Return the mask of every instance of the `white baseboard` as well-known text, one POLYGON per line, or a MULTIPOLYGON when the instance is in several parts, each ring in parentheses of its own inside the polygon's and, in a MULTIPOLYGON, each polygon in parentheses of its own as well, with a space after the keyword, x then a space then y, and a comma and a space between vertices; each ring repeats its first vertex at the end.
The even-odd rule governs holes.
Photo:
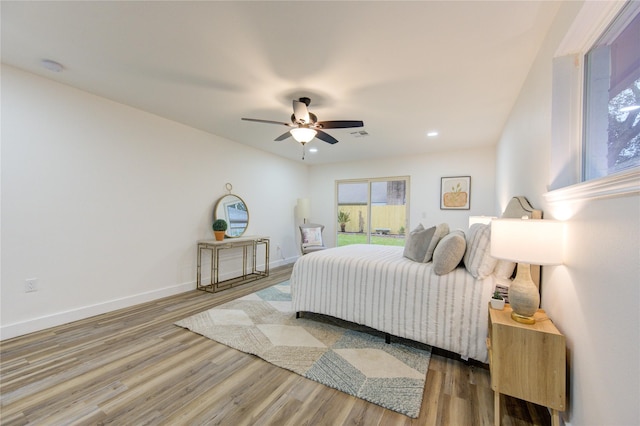
MULTIPOLYGON (((147 302, 189 291, 195 290, 196 286, 195 280, 190 282, 180 284, 125 297, 57 313, 10 324, 2 324, 0 327, 0 341, 80 320, 147 302)), ((270 268, 281 266, 294 262, 298 257, 279 260, 270 263, 270 268)))
POLYGON ((74 309, 10 324, 3 324, 0 328, 0 340, 3 340, 61 325, 124 308, 166 297, 195 289, 195 281, 192 281, 151 291, 78 308, 74 309))
POLYGON ((270 268, 273 268, 291 264, 295 263, 295 261, 301 256, 297 255, 299 256, 295 256, 287 258, 280 259, 273 261, 270 262, 270 268))

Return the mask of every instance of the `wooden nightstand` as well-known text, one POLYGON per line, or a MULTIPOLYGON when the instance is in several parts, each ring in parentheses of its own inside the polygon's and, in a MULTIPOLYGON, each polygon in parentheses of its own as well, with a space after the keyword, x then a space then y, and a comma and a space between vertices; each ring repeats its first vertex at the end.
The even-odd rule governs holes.
POLYGON ((487 340, 489 354, 491 377, 491 384, 494 394, 495 425, 500 426, 500 394, 508 395, 550 408, 552 412, 552 424, 559 426, 560 420, 559 412, 566 409, 566 345, 565 338, 548 318, 543 310, 539 309, 534 316, 537 322, 532 325, 521 324, 509 318, 512 310, 508 304, 503 310, 493 310, 489 305, 489 336, 487 340))

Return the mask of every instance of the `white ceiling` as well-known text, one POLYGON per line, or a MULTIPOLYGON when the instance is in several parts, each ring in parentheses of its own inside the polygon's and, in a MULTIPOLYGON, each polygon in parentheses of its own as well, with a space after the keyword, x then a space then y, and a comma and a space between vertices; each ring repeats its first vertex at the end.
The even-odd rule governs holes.
POLYGON ((1 1, 2 62, 205 131, 297 161, 301 161, 301 147, 291 138, 281 142, 272 141, 288 129, 283 126, 242 121, 241 116, 287 122, 292 112, 291 101, 305 95, 311 98, 310 110, 321 120, 364 120, 365 128, 326 130, 341 142, 332 146, 316 139, 307 146, 319 148, 318 153, 306 155, 306 163, 315 164, 417 154, 495 144, 559 4, 551 1, 367 1, 229 2, 209 1, 15 2, 1 1), (63 72, 54 73, 41 66, 41 59, 52 59, 64 65, 63 72), (365 129, 369 136, 356 137, 349 132, 365 129), (435 129, 441 134, 435 138, 427 138, 426 133, 435 129))

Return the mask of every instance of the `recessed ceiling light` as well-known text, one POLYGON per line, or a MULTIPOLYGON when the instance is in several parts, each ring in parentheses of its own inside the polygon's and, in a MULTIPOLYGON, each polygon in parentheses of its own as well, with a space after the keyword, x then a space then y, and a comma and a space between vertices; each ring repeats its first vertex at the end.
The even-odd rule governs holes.
POLYGON ((48 59, 44 59, 42 60, 41 61, 41 65, 45 68, 53 72, 59 72, 63 71, 64 67, 59 63, 55 61, 48 59))
POLYGON ((313 148, 309 148, 309 152, 311 153, 315 153, 318 152, 318 148, 312 147, 313 148))
POLYGON ((427 133, 427 137, 434 137, 438 136, 439 133, 436 131, 431 131, 427 133))

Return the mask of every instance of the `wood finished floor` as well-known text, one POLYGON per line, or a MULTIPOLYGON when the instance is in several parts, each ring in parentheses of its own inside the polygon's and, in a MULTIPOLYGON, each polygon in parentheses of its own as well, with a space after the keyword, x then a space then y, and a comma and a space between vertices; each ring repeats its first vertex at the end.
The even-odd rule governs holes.
MULTIPOLYGON (((488 370, 482 366, 464 363, 440 351, 434 351, 429 367, 420 418, 413 419, 337 391, 270 364, 256 357, 235 350, 174 325, 175 321, 289 278, 291 267, 272 269, 270 277, 215 294, 193 291, 0 342, 0 376, 1 396, 0 425, 42 424, 141 425, 148 424, 193 425, 493 425, 493 398, 488 370)), ((551 420, 545 408, 507 397, 502 398, 502 425, 548 425, 551 420)))

